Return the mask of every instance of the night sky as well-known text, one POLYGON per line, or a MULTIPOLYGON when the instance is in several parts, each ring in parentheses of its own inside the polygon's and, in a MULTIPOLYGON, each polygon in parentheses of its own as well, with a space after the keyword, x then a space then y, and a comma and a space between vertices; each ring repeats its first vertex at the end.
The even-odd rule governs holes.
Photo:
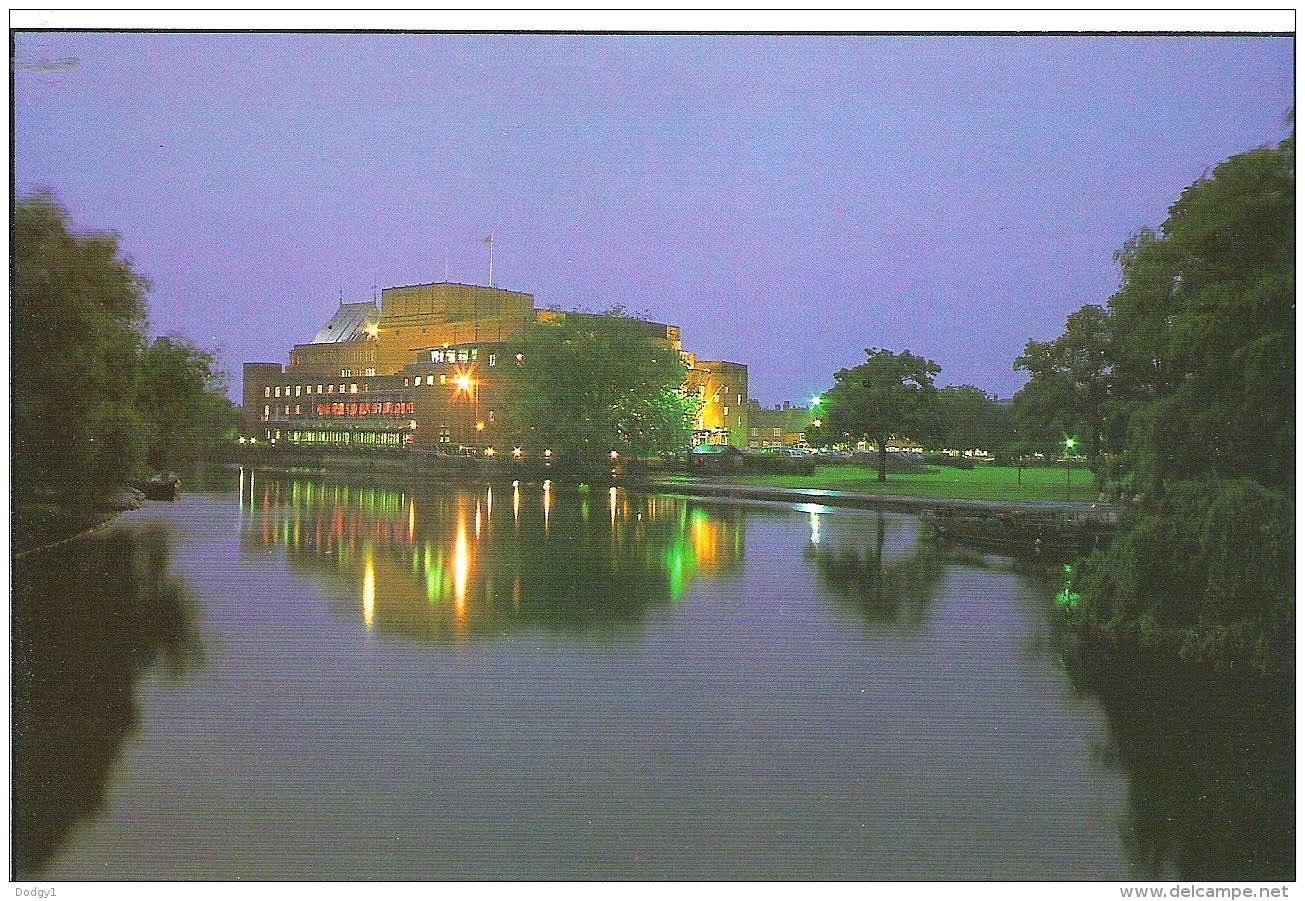
POLYGON ((149 308, 154 333, 182 335, 218 351, 237 395, 242 361, 286 362, 291 344, 309 340, 339 303, 368 300, 376 288, 445 280, 486 283, 486 235, 494 234, 494 285, 535 294, 538 307, 605 309, 615 304, 682 327, 685 350, 750 366, 751 395, 765 404, 803 400, 831 385, 833 371, 863 361, 865 347, 908 348, 941 364, 940 384, 971 384, 1008 398, 1025 380, 1011 365, 1028 339, 1051 340, 1079 305, 1105 302, 1119 282, 1113 255, 1141 226, 1158 226, 1183 188, 1231 155, 1282 139, 1294 104, 1293 39, 1281 37, 710 36, 32 33, 15 35, 13 170, 18 196, 48 187, 82 230, 116 230, 136 269, 153 282, 149 308))

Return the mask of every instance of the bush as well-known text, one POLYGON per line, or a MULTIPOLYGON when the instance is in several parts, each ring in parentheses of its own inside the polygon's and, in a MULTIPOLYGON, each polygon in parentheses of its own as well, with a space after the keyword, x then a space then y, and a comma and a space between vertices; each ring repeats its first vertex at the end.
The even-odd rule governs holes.
POLYGON ((1119 532, 1109 547, 1086 560, 1073 583, 1082 599, 1071 614, 1084 636, 1094 642, 1131 643, 1145 650, 1231 669, 1249 668, 1274 675, 1294 671, 1294 499, 1289 492, 1266 488, 1248 480, 1209 479, 1170 485, 1161 504, 1138 515, 1119 532))

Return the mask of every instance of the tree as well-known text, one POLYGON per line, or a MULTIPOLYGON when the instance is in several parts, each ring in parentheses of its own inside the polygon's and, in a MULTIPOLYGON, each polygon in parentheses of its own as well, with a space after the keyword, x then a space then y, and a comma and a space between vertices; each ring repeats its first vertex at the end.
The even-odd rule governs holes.
POLYGON ((1028 341, 1024 354, 1014 361, 1015 370, 1027 370, 1031 377, 1027 385, 1015 394, 1013 405, 1021 436, 1027 445, 1051 456, 1064 448, 1066 439, 1072 438, 1083 450, 1100 485, 1103 478, 1102 460, 1105 447, 1107 402, 1111 381, 1111 319, 1107 310, 1099 305, 1087 305, 1072 313, 1067 319, 1065 332, 1051 343, 1028 341))
POLYGON ((983 449, 999 456, 1008 454, 1015 437, 1015 423, 1011 407, 1000 403, 993 397, 972 385, 946 386, 937 393, 937 414, 938 426, 935 442, 938 447, 961 451, 983 449))
POLYGON ((1294 574, 1294 382, 1294 134, 1274 148, 1263 148, 1230 158, 1184 191, 1159 230, 1139 232, 1119 253, 1122 287, 1109 299, 1109 395, 1105 412, 1109 439, 1120 445, 1122 474, 1141 502, 1129 510, 1110 546, 1087 561, 1075 579, 1082 598, 1071 614, 1097 649, 1127 641, 1131 648, 1221 667, 1234 666, 1294 678, 1295 619, 1294 574))
POLYGON ((894 353, 886 349, 868 348, 866 363, 835 373, 835 386, 823 395, 823 402, 829 429, 853 441, 870 441, 879 450, 879 481, 887 481, 887 444, 890 438, 925 440, 931 437, 936 425, 933 417, 937 391, 932 378, 942 370, 936 363, 908 352, 894 353))
POLYGON ((519 341, 520 365, 506 367, 504 396, 510 399, 503 410, 504 431, 522 446, 553 450, 556 455, 588 467, 615 450, 622 454, 649 456, 675 451, 689 444, 699 400, 684 395, 686 369, 677 350, 645 321, 628 317, 619 307, 602 314, 565 313, 531 324, 519 341))
POLYGON ((142 417, 146 423, 147 447, 146 456, 151 467, 160 471, 171 468, 183 461, 203 456, 238 425, 238 413, 226 394, 227 375, 219 369, 212 354, 195 346, 185 338, 159 337, 142 352, 140 387, 138 395, 142 417))
POLYGON ((1208 476, 1251 478, 1265 485, 1283 487, 1294 484, 1295 335, 1294 133, 1275 148, 1263 148, 1230 158, 1184 191, 1158 232, 1143 231, 1118 253, 1122 277, 1121 289, 1110 299, 1115 364, 1112 409, 1128 448, 1127 469, 1137 489, 1156 496, 1166 482, 1208 476))
POLYGON ((48 193, 17 202, 13 222, 12 355, 13 488, 17 504, 70 496, 95 498, 126 482, 143 458, 143 423, 134 401, 139 359, 146 323, 144 296, 149 284, 119 254, 117 236, 104 233, 72 234, 66 213, 48 193))

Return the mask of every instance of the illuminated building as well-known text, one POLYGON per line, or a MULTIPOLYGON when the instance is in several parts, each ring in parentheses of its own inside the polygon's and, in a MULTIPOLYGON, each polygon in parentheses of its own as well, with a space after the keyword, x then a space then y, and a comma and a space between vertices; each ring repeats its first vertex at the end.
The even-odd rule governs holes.
MULTIPOLYGON (((276 363, 244 364, 243 433, 252 439, 294 444, 360 447, 421 447, 503 453, 510 448, 496 448, 498 415, 503 399, 499 367, 516 362, 511 343, 532 323, 593 314, 536 309, 532 295, 488 287, 441 283, 383 289, 379 308, 372 302, 343 304, 309 342, 293 346, 286 367, 276 363)), ((703 362, 682 351, 678 326, 643 321, 650 336, 681 353, 689 369, 685 389, 704 400, 694 442, 747 444, 747 368, 737 363, 703 362)))
POLYGON ((753 448, 801 446, 806 442, 806 432, 816 414, 811 408, 794 406, 787 402, 772 408, 763 408, 753 400, 748 411, 748 439, 745 445, 753 448))

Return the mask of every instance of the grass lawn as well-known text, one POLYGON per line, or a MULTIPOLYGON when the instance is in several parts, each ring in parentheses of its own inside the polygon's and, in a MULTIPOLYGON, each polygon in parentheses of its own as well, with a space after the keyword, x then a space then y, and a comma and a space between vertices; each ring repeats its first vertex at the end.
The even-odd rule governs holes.
POLYGON ((807 488, 909 496, 1004 501, 1062 500, 1095 501, 1097 496, 1092 473, 1084 466, 1071 468, 1067 493, 1065 468, 980 465, 970 470, 936 466, 932 472, 923 474, 888 474, 887 483, 877 481, 878 469, 870 466, 829 464, 818 465, 813 475, 787 475, 752 473, 709 477, 709 481, 725 484, 780 488, 807 488))

